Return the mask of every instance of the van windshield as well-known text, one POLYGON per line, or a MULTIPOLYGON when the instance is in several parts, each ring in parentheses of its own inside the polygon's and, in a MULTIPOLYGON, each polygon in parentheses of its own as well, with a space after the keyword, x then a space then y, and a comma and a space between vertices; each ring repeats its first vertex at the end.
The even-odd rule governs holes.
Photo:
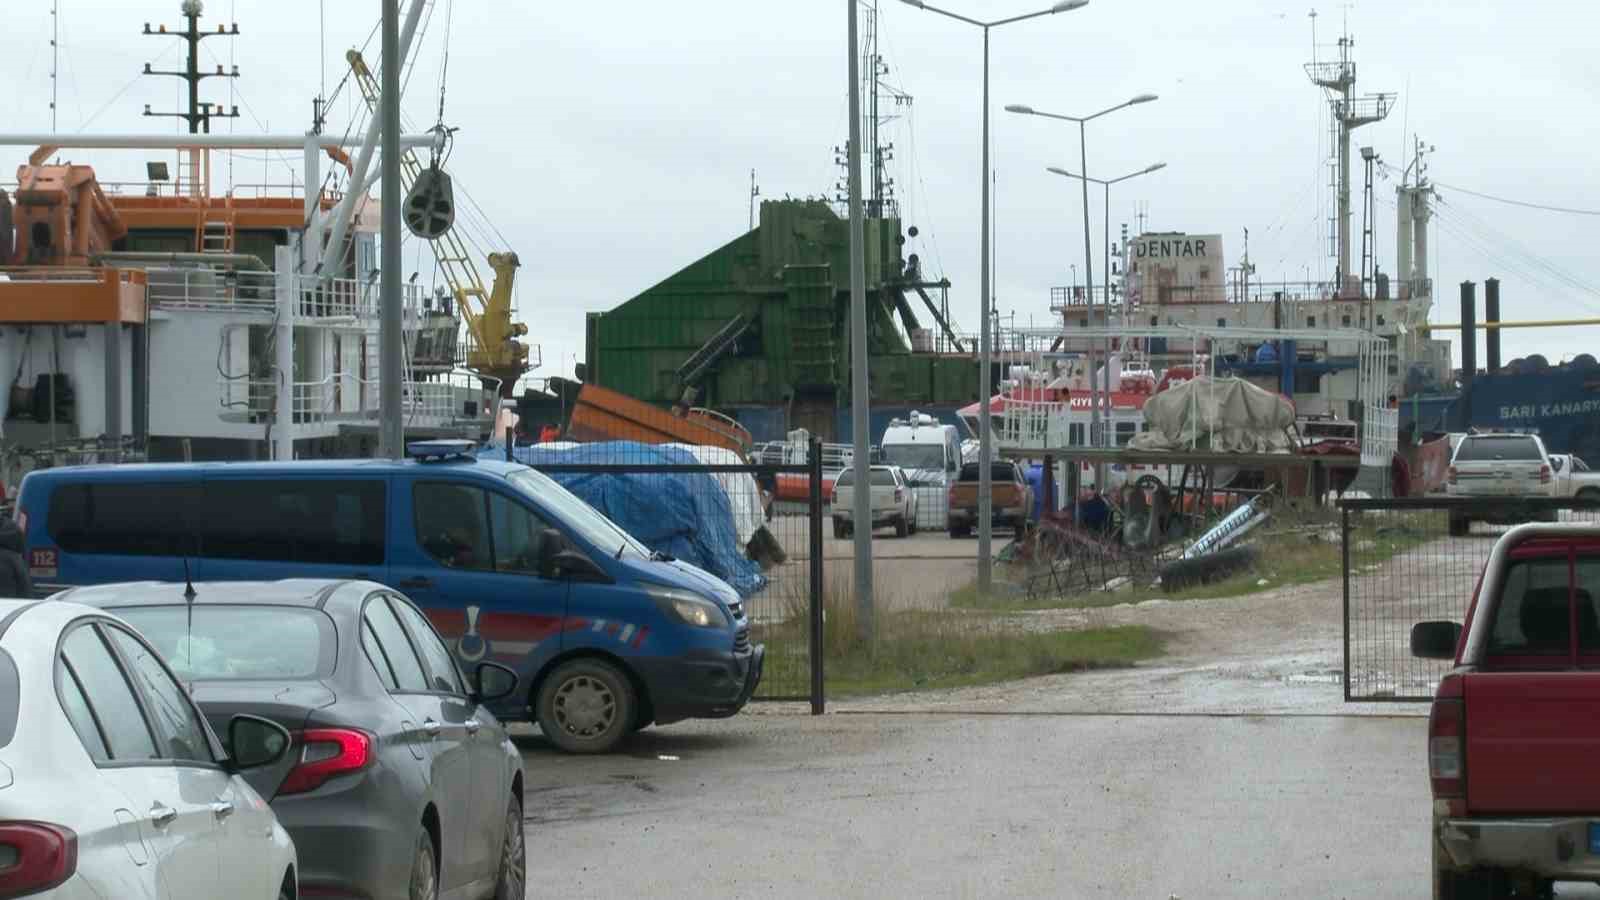
POLYGON ((888 464, 897 466, 908 471, 923 470, 943 471, 946 469, 944 445, 939 443, 918 443, 914 444, 890 444, 883 447, 884 460, 888 464))
POLYGON ((532 469, 512 473, 508 478, 511 484, 526 495, 538 501, 555 517, 575 530, 587 541, 601 550, 615 554, 623 548, 631 550, 646 558, 651 557, 651 550, 588 504, 547 476, 532 469))

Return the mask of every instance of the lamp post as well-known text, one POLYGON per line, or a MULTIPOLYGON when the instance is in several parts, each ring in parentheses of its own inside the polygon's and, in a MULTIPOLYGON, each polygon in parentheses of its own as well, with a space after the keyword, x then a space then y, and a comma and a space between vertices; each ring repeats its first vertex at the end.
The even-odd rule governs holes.
MULTIPOLYGON (((1090 121, 1126 107, 1156 100, 1158 95, 1145 93, 1089 115, 1080 117, 1039 111, 1027 105, 1009 105, 1004 108, 1009 112, 1026 115, 1033 115, 1077 123, 1080 128, 1080 168, 1086 171, 1086 125, 1090 121)), ((1105 443, 1100 411, 1100 393, 1109 394, 1109 366, 1097 381, 1094 370, 1098 354, 1091 354, 1091 445, 1098 447, 1105 443)), ((1084 232, 1085 282, 1092 314, 1092 253, 1090 245, 1087 181, 1083 181, 1082 197, 1084 232)), ((1104 490, 1105 482, 1104 463, 1096 463, 1096 490, 1104 490)), ((1106 310, 1106 324, 1109 325, 1109 295, 1103 299, 1106 310)), ((1109 243, 1107 254, 1109 269, 1109 243)))
MULTIPOLYGON (((1159 162, 1145 168, 1113 179, 1103 180, 1075 173, 1056 167, 1047 167, 1048 172, 1070 178, 1077 179, 1086 184, 1092 182, 1101 185, 1104 189, 1104 234, 1105 260, 1103 276, 1104 280, 1104 295, 1107 305, 1107 322, 1109 326, 1109 299, 1111 291, 1110 271, 1109 212, 1109 190, 1112 185, 1166 168, 1166 162, 1159 162)), ((1094 400, 1096 409, 1101 401, 1097 396, 1094 400)), ((1103 490, 1103 484, 1097 480, 1097 488, 1103 490)), ((1110 394, 1108 382, 1106 389, 1106 397, 1110 394)), ((1109 382, 1109 373, 1105 380, 1109 382)))
POLYGON ((1088 0, 1063 0, 1046 9, 992 21, 977 20, 933 6, 919 0, 901 0, 907 4, 981 29, 983 33, 982 120, 982 162, 981 265, 980 297, 981 315, 979 364, 980 368, 979 456, 980 466, 978 525, 978 590, 986 595, 992 587, 992 474, 990 463, 993 449, 990 417, 992 353, 991 335, 990 246, 989 31, 994 28, 1052 14, 1074 10, 1087 5, 1088 0))

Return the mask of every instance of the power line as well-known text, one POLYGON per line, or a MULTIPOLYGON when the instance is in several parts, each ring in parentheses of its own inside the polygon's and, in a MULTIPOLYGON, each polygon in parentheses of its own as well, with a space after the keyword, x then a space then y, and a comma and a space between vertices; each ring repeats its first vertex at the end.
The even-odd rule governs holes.
POLYGON ((1595 216, 1600 216, 1600 210, 1563 207, 1505 198, 1479 192, 1440 182, 1434 180, 1434 184, 1454 191, 1489 200, 1515 206, 1545 211, 1576 215, 1595 216))

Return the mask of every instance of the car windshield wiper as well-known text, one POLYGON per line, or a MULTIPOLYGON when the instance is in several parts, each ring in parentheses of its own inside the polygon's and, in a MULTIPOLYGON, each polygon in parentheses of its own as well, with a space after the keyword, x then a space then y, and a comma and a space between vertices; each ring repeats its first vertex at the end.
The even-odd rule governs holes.
POLYGON ((614 558, 617 560, 621 560, 625 550, 627 549, 627 542, 623 542, 620 546, 614 558))

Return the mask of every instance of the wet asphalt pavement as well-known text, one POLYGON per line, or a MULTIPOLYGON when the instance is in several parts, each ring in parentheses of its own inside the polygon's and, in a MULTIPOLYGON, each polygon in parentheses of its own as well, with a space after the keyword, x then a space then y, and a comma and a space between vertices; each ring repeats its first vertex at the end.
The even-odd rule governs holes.
POLYGON ((722 722, 690 723, 642 732, 617 756, 587 758, 558 755, 535 736, 524 739, 528 792, 530 885, 560 885, 562 895, 593 897, 1150 897, 1418 897, 1427 893, 1428 796, 1423 757, 1426 721, 1415 718, 846 714, 821 718, 762 711, 722 722))

